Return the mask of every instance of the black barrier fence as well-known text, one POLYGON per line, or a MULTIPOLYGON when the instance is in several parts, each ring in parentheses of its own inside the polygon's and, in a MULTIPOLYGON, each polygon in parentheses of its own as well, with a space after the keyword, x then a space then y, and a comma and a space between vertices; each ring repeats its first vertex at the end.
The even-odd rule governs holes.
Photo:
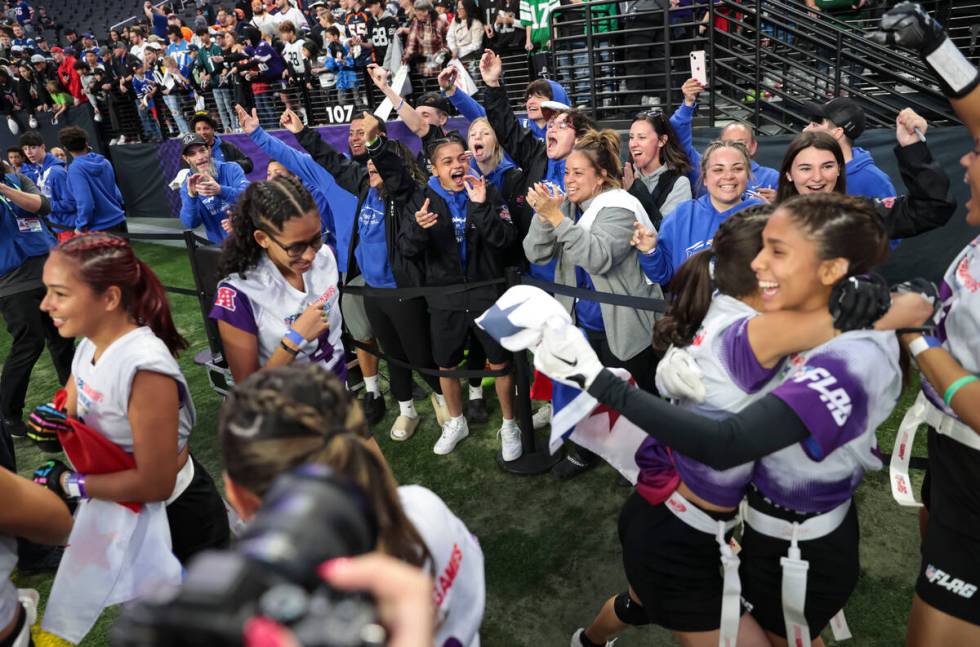
MULTIPOLYGON (((513 366, 498 370, 477 370, 455 369, 447 371, 418 367, 390 356, 373 347, 354 341, 352 345, 368 352, 389 363, 426 375, 438 377, 463 379, 493 377, 514 373, 516 385, 515 409, 522 433, 522 458, 506 463, 498 456, 498 462, 505 471, 521 475, 534 475, 549 470, 561 456, 551 456, 546 443, 541 446, 534 432, 531 407, 530 389, 533 373, 526 352, 513 353, 513 366)), ((619 306, 662 313, 666 311, 668 303, 663 299, 640 297, 595 291, 538 280, 520 273, 519 268, 507 268, 506 278, 446 286, 428 286, 404 288, 375 288, 367 286, 342 286, 341 294, 362 295, 408 299, 436 295, 457 294, 488 286, 513 286, 521 284, 537 287, 547 292, 619 306)), ((212 338, 213 332, 207 318, 214 286, 209 291, 197 274, 201 268, 200 260, 196 252, 203 250, 213 253, 216 248, 207 240, 188 230, 181 233, 139 233, 117 234, 122 237, 140 241, 184 241, 195 276, 196 289, 165 286, 166 291, 176 294, 194 296, 199 299, 212 351, 220 348, 220 339, 212 338)), ((910 465, 916 469, 927 469, 928 458, 912 456, 910 465)), ((883 455, 883 461, 887 463, 891 456, 883 455)), ((223 384, 222 394, 231 384, 223 384)))

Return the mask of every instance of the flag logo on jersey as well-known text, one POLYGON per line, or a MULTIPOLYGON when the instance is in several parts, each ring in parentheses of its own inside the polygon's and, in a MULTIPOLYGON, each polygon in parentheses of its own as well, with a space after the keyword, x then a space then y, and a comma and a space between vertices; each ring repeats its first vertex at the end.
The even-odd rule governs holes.
POLYGON ((218 289, 215 301, 215 305, 232 312, 236 311, 236 306, 235 299, 238 293, 232 287, 223 286, 218 289))

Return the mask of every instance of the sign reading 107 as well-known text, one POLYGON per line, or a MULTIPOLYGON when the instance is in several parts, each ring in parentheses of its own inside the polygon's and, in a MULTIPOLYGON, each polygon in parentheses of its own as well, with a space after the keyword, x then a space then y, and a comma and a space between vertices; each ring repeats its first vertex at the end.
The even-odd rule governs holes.
POLYGON ((326 113, 329 123, 334 124, 342 124, 350 122, 354 113, 354 105, 335 105, 326 107, 326 113))

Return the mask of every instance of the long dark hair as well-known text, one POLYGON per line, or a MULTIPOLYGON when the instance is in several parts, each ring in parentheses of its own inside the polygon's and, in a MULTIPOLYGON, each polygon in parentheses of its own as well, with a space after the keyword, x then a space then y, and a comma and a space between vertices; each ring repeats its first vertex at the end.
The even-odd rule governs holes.
POLYGON ((846 176, 844 155, 838 142, 830 135, 821 131, 805 131, 792 140, 784 155, 779 172, 779 178, 776 199, 777 204, 788 198, 799 194, 793 182, 789 178, 793 163, 800 152, 809 147, 832 152, 839 167, 839 175, 833 191, 842 194, 846 194, 846 176))
POLYGON ((317 211, 317 206, 311 194, 296 177, 282 174, 271 180, 252 183, 241 196, 231 219, 233 232, 224 242, 219 266, 221 272, 227 275, 235 273, 244 274, 258 263, 264 251, 254 238, 254 233, 258 230, 271 227, 276 232, 281 232, 283 225, 287 220, 300 217, 311 211, 317 211))
MULTIPOLYGON (((466 25, 467 29, 471 29, 473 20, 478 18, 478 14, 479 10, 473 0, 458 0, 459 3, 462 4, 466 12, 466 25)), ((457 14, 457 20, 458 18, 458 12, 457 14)))
POLYGON ((138 325, 146 325, 160 338, 174 356, 188 347, 188 343, 179 333, 174 323, 164 287, 150 267, 136 256, 127 240, 105 233, 89 233, 77 236, 60 244, 53 252, 70 258, 78 264, 78 277, 96 293, 102 293, 111 286, 116 286, 120 289, 122 306, 138 325))
POLYGON ((747 297, 756 291, 759 282, 749 265, 762 248, 762 231, 775 208, 769 205, 758 205, 738 212, 721 223, 713 238, 711 248, 695 254, 682 264, 669 285, 671 300, 666 315, 655 324, 652 346, 657 353, 664 353, 671 345, 682 347, 690 345, 710 307, 715 288, 721 293, 736 298, 747 297))
POLYGON ((259 370, 237 386, 222 405, 218 425, 225 467, 230 478, 259 496, 264 496, 277 476, 303 463, 313 462, 327 465, 356 483, 365 492, 379 523, 379 548, 384 552, 416 566, 424 565, 430 554, 421 536, 406 515, 399 500, 394 479, 380 455, 368 448, 364 441, 371 437, 361 408, 336 376, 312 364, 294 365, 259 370))
POLYGON ((679 143, 676 134, 667 117, 664 113, 655 111, 646 111, 638 114, 633 123, 644 121, 652 127, 658 138, 666 136, 668 141, 659 149, 659 162, 682 175, 687 175, 692 169, 692 165, 683 148, 679 143))

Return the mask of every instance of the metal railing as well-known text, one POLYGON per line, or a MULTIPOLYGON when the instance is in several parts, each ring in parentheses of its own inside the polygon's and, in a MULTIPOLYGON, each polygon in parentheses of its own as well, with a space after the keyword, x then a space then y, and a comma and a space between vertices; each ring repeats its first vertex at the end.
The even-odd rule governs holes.
POLYGON ((731 120, 747 120, 766 133, 795 132, 808 121, 807 101, 821 103, 838 96, 849 96, 862 103, 870 127, 892 125, 899 108, 911 107, 934 123, 958 123, 930 73, 915 54, 883 47, 867 41, 860 26, 809 11, 802 2, 787 0, 714 0, 701 16, 687 9, 655 10, 618 17, 614 26, 601 10, 611 3, 599 1, 563 6, 555 12, 553 22, 554 62, 557 78, 569 87, 575 103, 586 108, 597 119, 609 119, 658 105, 668 112, 681 100, 680 86, 690 75, 689 51, 705 49, 709 68, 709 91, 700 99, 712 125, 731 120))

